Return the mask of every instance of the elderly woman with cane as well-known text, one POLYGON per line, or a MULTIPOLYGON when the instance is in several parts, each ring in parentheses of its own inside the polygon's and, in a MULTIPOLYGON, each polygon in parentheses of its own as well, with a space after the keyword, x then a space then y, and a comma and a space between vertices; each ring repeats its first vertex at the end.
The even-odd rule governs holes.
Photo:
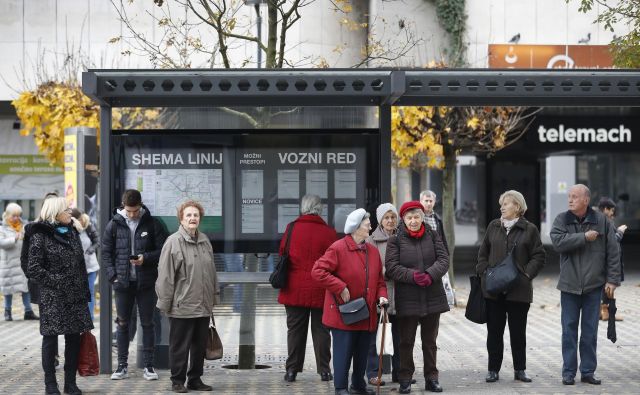
POLYGON ((333 340, 334 387, 336 395, 359 394, 375 394, 373 390, 368 387, 364 379, 371 334, 375 329, 377 324, 376 303, 383 305, 388 304, 386 287, 382 273, 382 263, 378 252, 375 247, 366 242, 371 227, 368 213, 363 209, 357 209, 348 215, 344 229, 345 237, 333 243, 321 258, 316 261, 312 270, 312 278, 325 289, 323 316, 323 324, 330 328, 333 340), (353 373, 351 377, 351 385, 348 390, 348 372, 353 359, 353 373))

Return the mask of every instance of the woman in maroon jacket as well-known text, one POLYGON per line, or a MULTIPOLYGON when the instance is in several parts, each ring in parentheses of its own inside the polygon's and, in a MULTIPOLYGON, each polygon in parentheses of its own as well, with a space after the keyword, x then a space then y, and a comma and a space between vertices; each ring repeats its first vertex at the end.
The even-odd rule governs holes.
POLYGON ((378 250, 372 245, 366 242, 371 227, 368 213, 363 209, 357 209, 348 215, 344 229, 345 237, 333 243, 321 258, 317 260, 312 270, 312 278, 326 290, 324 299, 323 324, 331 329, 333 340, 334 387, 336 395, 357 394, 375 394, 373 390, 368 388, 364 378, 370 337, 377 327, 376 304, 388 304, 386 287, 382 273, 382 264, 378 250), (369 314, 369 318, 347 325, 343 322, 337 305, 345 303, 360 297, 364 297, 369 314), (347 391, 349 368, 353 358, 353 372, 351 380, 351 387, 347 391))
POLYGON ((295 381, 297 373, 303 370, 309 322, 311 316, 311 330, 316 360, 317 371, 323 381, 328 381, 332 379, 329 363, 331 358, 330 349, 331 340, 328 329, 321 324, 324 293, 324 289, 314 282, 311 278, 311 270, 316 260, 324 254, 327 249, 337 238, 336 231, 327 225, 320 216, 322 209, 321 199, 315 195, 305 195, 301 201, 301 215, 292 223, 288 225, 280 244, 279 253, 283 254, 289 227, 293 225, 289 250, 289 264, 287 286, 279 291, 278 303, 285 305, 288 331, 287 335, 288 357, 285 365, 286 369, 285 381, 290 382, 295 381))

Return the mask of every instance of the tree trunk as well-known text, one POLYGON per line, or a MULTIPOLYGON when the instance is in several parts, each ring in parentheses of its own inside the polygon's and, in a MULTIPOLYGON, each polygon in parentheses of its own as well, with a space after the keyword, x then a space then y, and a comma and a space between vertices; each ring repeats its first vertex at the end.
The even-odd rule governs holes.
POLYGON ((443 194, 442 198, 443 210, 443 222, 445 234, 449 248, 450 260, 449 274, 452 288, 455 287, 454 266, 455 236, 454 228, 455 218, 454 212, 455 208, 454 202, 456 191, 456 155, 455 148, 446 142, 443 142, 443 149, 444 159, 445 165, 443 171, 443 194))
POLYGON ((276 67, 277 40, 278 20, 278 11, 276 1, 272 0, 268 2, 267 10, 268 14, 267 24, 268 22, 268 35, 265 66, 270 69, 276 67))

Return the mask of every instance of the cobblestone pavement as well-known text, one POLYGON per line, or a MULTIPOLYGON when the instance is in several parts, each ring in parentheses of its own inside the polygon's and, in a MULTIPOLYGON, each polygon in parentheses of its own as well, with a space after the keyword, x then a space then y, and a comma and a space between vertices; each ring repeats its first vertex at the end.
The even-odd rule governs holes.
MULTIPOLYGON (((561 341, 559 293, 555 288, 556 275, 549 270, 534 281, 534 302, 529 312, 527 370, 534 383, 525 384, 512 380, 512 362, 507 334, 505 334, 505 355, 500 382, 489 384, 484 382, 487 361, 485 326, 471 323, 464 318, 464 309, 459 307, 442 316, 438 340, 440 381, 447 393, 527 394, 590 393, 640 394, 640 340, 637 335, 640 330, 640 272, 627 274, 627 280, 617 293, 619 311, 624 317, 624 321, 618 323, 618 341, 614 344, 606 339, 606 323, 600 322, 597 376, 603 380, 603 385, 595 386, 579 383, 571 387, 561 385, 561 341)), ((284 383, 283 378, 286 355, 286 323, 283 307, 259 309, 256 318, 256 362, 271 368, 251 371, 241 371, 223 368, 223 366, 237 363, 238 334, 240 318, 239 314, 225 311, 218 314, 217 321, 225 347, 225 356, 222 361, 206 362, 203 380, 214 387, 214 393, 225 394, 333 394, 332 382, 321 382, 316 372, 310 335, 304 372, 300 373, 295 383, 284 383)), ((28 394, 43 393, 43 376, 40 360, 41 339, 37 322, 22 321, 21 298, 14 298, 14 322, 0 321, 0 394, 28 394)), ((87 394, 169 394, 169 371, 157 369, 161 380, 148 382, 143 379, 141 370, 132 367, 131 378, 120 381, 111 381, 108 375, 78 379, 78 385, 87 394)), ((424 393, 424 380, 421 376, 421 346, 417 338, 415 352, 417 385, 413 385, 413 393, 424 393)), ((469 291, 467 276, 458 274, 457 299, 464 305, 469 291)), ((397 385, 388 384, 380 389, 382 394, 397 394, 397 385)), ((135 340, 131 346, 130 363, 136 360, 135 340)), ((57 373, 60 386, 63 381, 61 368, 57 373)), ((390 381, 390 376, 385 374, 384 379, 390 381)), ((62 350, 64 339, 60 336, 62 350)))

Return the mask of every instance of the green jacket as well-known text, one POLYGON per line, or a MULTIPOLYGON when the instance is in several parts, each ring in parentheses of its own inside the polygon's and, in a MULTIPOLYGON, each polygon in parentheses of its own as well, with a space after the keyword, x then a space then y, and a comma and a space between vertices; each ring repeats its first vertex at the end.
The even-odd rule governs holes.
POLYGON ((214 305, 219 303, 220 290, 219 288, 216 269, 214 264, 212 247, 207 236, 200 231, 195 242, 181 225, 179 230, 167 238, 161 252, 158 269, 158 277, 155 287, 158 298, 157 308, 169 317, 178 318, 194 318, 210 316, 214 305))
POLYGON ((618 245, 615 234, 615 228, 603 214, 594 210, 589 207, 582 225, 576 216, 569 211, 561 213, 557 216, 553 224, 550 235, 554 248, 560 255, 560 273, 557 288, 561 291, 580 295, 591 291, 603 286, 607 282, 620 286, 621 278, 621 268, 618 245), (596 240, 592 242, 588 242, 585 237, 585 232, 589 230, 596 230, 599 234, 596 240))

